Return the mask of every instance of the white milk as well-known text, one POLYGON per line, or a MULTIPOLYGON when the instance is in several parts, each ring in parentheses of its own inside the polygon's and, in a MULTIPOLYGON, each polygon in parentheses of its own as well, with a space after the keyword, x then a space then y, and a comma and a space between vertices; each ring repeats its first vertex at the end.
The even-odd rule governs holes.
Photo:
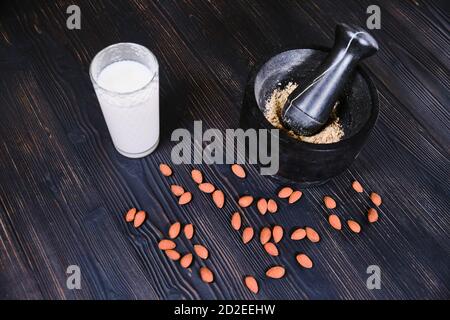
POLYGON ((159 89, 158 66, 151 70, 146 66, 138 62, 129 60, 122 60, 111 64, 107 66, 98 74, 97 83, 100 88, 96 88, 97 96, 111 136, 116 149, 122 154, 128 157, 135 158, 142 157, 152 152, 156 147, 159 141, 159 89))

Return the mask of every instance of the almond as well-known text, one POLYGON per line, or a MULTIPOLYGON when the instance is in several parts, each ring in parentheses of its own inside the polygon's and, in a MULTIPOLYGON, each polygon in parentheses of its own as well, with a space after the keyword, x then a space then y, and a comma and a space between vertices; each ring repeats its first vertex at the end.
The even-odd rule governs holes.
POLYGON ((246 177, 246 173, 243 167, 237 164, 233 164, 231 167, 232 172, 238 177, 243 179, 244 178, 246 177))
POLYGON ((167 177, 172 175, 172 170, 167 164, 161 163, 159 166, 160 171, 163 175, 167 177))
POLYGON ((315 243, 320 241, 320 237, 318 233, 312 228, 310 227, 306 227, 306 235, 307 237, 310 241, 315 243))
POLYGON ((241 226, 241 217, 239 213, 240 212, 235 212, 232 216, 231 220, 231 224, 234 230, 239 230, 241 226))
POLYGON ((279 254, 279 252, 275 244, 271 242, 266 242, 268 243, 264 244, 264 248, 267 253, 272 256, 278 256, 279 254))
POLYGON ((352 182, 352 187, 356 192, 361 193, 365 190, 363 189, 362 185, 359 182, 355 180, 355 181, 352 182))
POLYGON ((266 271, 266 276, 270 278, 277 279, 278 279, 282 278, 285 274, 285 268, 281 266, 273 266, 266 271))
POLYGON ((360 233, 361 230, 361 226, 356 221, 352 220, 348 220, 347 223, 348 226, 352 232, 356 233, 360 233))
POLYGON ((185 224, 184 231, 185 237, 189 240, 191 240, 194 235, 194 228, 193 224, 187 224, 186 226, 185 224))
POLYGON ((191 176, 194 182, 198 184, 201 184, 203 181, 203 175, 201 171, 196 169, 193 169, 191 172, 191 176))
POLYGON ((173 194, 178 197, 182 195, 185 192, 183 187, 182 187, 178 185, 171 185, 171 187, 170 188, 173 194))
POLYGON ((373 223, 377 221, 378 219, 378 215, 377 210, 373 209, 375 208, 370 208, 368 211, 367 218, 368 216, 368 221, 371 223, 373 223))
POLYGON ((242 236, 242 240, 244 244, 246 244, 251 241, 254 235, 254 231, 252 227, 246 227, 243 231, 242 236))
POLYGON ((325 196, 323 199, 324 203, 326 207, 326 208, 331 209, 337 208, 336 207, 336 203, 334 199, 329 196, 325 196))
POLYGON ((272 214, 277 212, 278 207, 276 202, 274 201, 276 200, 270 199, 269 198, 267 208, 268 212, 272 213, 272 214))
POLYGON ((248 195, 247 195, 239 198, 238 203, 242 208, 245 208, 251 205, 253 201, 253 197, 248 195))
POLYGON ((378 207, 382 204, 382 200, 380 195, 374 192, 373 191, 370 195, 370 198, 373 203, 374 204, 378 207))
POLYGON ((252 292, 256 294, 258 293, 259 289, 258 283, 254 277, 252 276, 247 276, 244 278, 244 282, 247 288, 252 292))
POLYGON ((184 268, 188 268, 191 264, 193 260, 193 256, 192 253, 187 253, 187 254, 183 256, 180 260, 180 265, 184 268))
POLYGON ((206 283, 212 283, 214 280, 214 275, 210 269, 206 267, 201 267, 200 270, 200 276, 203 282, 204 281, 206 283))
POLYGON ((293 192, 293 189, 290 187, 283 187, 278 193, 278 197, 284 199, 284 198, 288 198, 293 192))
POLYGON ((224 193, 220 190, 215 190, 212 195, 213 200, 215 204, 218 208, 222 208, 224 205, 225 200, 224 193))
POLYGON ((197 245, 194 245, 194 250, 197 255, 202 259, 204 260, 208 258, 209 254, 208 249, 204 246, 199 244, 195 244, 197 245))
POLYGON ((207 193, 212 193, 215 189, 214 185, 210 183, 206 183, 208 182, 199 184, 199 188, 202 192, 207 193))
POLYGON ((176 250, 170 249, 165 251, 166 255, 170 258, 169 259, 176 261, 179 260, 181 255, 176 250))
POLYGON ((137 212, 134 219, 134 223, 133 223, 135 228, 139 228, 144 222, 146 218, 146 212, 141 210, 142 211, 137 212))
POLYGON ((288 202, 290 204, 292 204, 296 202, 301 198, 302 194, 302 192, 297 190, 298 191, 294 191, 289 197, 288 202))
POLYGON ((342 228, 341 222, 338 216, 333 214, 329 216, 328 219, 329 222, 332 227, 337 230, 341 230, 342 228))
POLYGON ((180 205, 184 205, 189 203, 192 199, 192 194, 190 192, 187 192, 183 193, 180 197, 178 202, 180 205))
POLYGON ((260 241, 262 245, 266 244, 270 239, 272 235, 270 228, 266 227, 265 227, 261 229, 260 236, 260 241))
POLYGON ((125 216, 126 223, 127 222, 132 222, 134 220, 137 210, 136 208, 132 208, 128 210, 125 216))
POLYGON ((159 243, 158 245, 159 249, 164 250, 170 250, 175 248, 176 246, 175 242, 174 242, 171 240, 166 239, 162 239, 159 243))
POLYGON ((181 230, 181 223, 179 222, 175 222, 175 223, 171 225, 168 231, 169 238, 173 239, 177 238, 181 230))
POLYGON ((272 234, 273 239, 275 243, 276 243, 280 242, 283 237, 283 228, 281 226, 277 225, 273 227, 272 234))
POLYGON ((305 254, 298 254, 296 257, 297 262, 303 267, 308 269, 312 268, 313 264, 312 260, 305 254))
POLYGON ((267 200, 263 198, 262 198, 258 200, 257 204, 257 208, 261 215, 265 215, 267 211, 268 203, 267 205, 267 200))
POLYGON ((301 240, 305 238, 306 237, 306 233, 305 229, 301 228, 296 228, 291 234, 291 239, 294 240, 301 240))

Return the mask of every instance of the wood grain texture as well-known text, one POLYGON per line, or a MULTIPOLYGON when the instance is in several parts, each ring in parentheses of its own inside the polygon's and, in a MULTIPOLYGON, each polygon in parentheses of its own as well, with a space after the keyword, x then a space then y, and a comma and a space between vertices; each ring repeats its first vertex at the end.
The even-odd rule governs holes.
POLYGON ((170 163, 170 134, 175 127, 193 128, 193 120, 202 120, 204 128, 237 128, 245 81, 250 69, 260 59, 286 47, 331 46, 335 24, 342 21, 364 25, 371 0, 269 1, 126 1, 61 0, 52 2, 24 1, 0 6, 0 299, 364 299, 450 299, 450 204, 449 63, 448 5, 443 1, 376 1, 382 11, 382 28, 373 32, 382 49, 366 63, 380 95, 380 118, 366 146, 350 169, 326 185, 307 189, 299 202, 291 206, 279 200, 279 214, 260 216, 255 207, 240 210, 235 201, 242 193, 274 198, 281 185, 273 180, 260 176, 255 168, 246 165, 248 178, 238 179, 226 165, 173 166, 175 175, 166 179, 158 171, 159 162, 170 163), (92 57, 105 46, 120 41, 138 42, 156 53, 160 64, 161 111, 162 137, 158 149, 150 156, 137 160, 123 158, 114 149, 89 79, 88 68, 92 57), (253 226, 258 232, 265 225, 283 224, 286 233, 296 227, 313 226, 323 239, 318 243, 284 240, 279 244, 280 257, 269 257, 256 239, 245 245, 241 245, 241 235, 230 227, 231 214, 238 209, 243 215, 243 226, 253 226), (157 249, 157 244, 174 221, 194 224, 197 230, 192 242, 180 236, 176 245, 182 253, 192 252, 194 243, 201 243, 209 249, 211 257, 185 270, 157 249), (329 227, 321 198, 331 194, 339 204, 335 212, 344 220, 352 218, 362 224, 362 233, 338 232, 329 227), (221 188, 226 196, 224 209, 216 209, 210 195, 200 192, 189 175, 193 167, 203 170, 206 180, 221 188), (363 214, 369 207, 369 195, 374 190, 383 196, 379 222, 368 225, 363 214), (124 222, 123 215, 133 205, 148 212, 148 220, 139 230, 124 222), (82 273, 82 290, 66 289, 66 267, 72 264, 80 265, 82 273), (81 7, 82 30, 66 29, 66 7, 75 3, 81 7), (382 270, 382 290, 367 290, 366 267, 377 264, 382 270), (180 208, 168 187, 175 182, 193 193, 193 202, 180 208), (288 271, 282 280, 264 280, 264 272, 274 264, 283 264, 288 271), (200 281, 198 270, 204 264, 214 271, 216 280, 211 286, 200 281), (305 252, 314 262, 313 270, 302 270, 294 259, 298 252, 305 252), (260 291, 255 297, 242 283, 248 273, 259 279, 260 291), (355 178, 363 184, 365 192, 357 195, 350 186, 355 178))

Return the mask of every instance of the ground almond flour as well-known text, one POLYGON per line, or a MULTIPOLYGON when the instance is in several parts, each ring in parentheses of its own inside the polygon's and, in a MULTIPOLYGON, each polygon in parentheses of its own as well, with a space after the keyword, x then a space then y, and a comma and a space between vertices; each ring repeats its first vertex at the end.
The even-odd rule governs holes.
POLYGON ((291 130, 288 130, 283 127, 281 120, 281 115, 282 109, 290 94, 298 85, 295 83, 290 82, 283 88, 278 88, 274 90, 270 98, 267 100, 265 108, 265 116, 270 123, 275 127, 279 129, 284 130, 292 137, 301 141, 317 144, 326 144, 338 142, 343 138, 344 134, 342 127, 339 122, 339 118, 333 113, 328 124, 318 133, 312 136, 304 136, 298 135, 291 130))

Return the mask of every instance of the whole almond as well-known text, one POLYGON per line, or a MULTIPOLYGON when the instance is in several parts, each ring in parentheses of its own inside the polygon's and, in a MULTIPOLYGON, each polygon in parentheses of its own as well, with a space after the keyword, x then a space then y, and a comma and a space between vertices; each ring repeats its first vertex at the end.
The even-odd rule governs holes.
POLYGON ((212 283, 214 280, 214 275, 212 271, 209 268, 205 267, 201 267, 200 270, 200 276, 203 282, 204 281, 206 283, 212 283))
POLYGON ((273 266, 266 271, 266 276, 270 278, 277 279, 278 279, 282 278, 285 274, 285 268, 281 266, 273 266))
POLYGON ((180 265, 184 268, 188 268, 191 264, 193 260, 193 256, 192 253, 186 253, 180 260, 180 265))
POLYGON ((231 167, 232 172, 238 177, 243 179, 244 178, 246 177, 246 173, 243 167, 237 164, 233 164, 231 167))
POLYGON ((329 196, 325 196, 323 199, 324 203, 326 207, 326 208, 331 209, 337 208, 336 207, 336 203, 334 199, 329 196))
POLYGON ((288 198, 293 192, 293 189, 290 187, 283 187, 278 193, 278 197, 284 199, 284 198, 288 198))
POLYGON ((270 228, 266 227, 265 227, 261 229, 260 236, 260 241, 262 245, 266 244, 270 239, 272 235, 270 228))
POLYGON ((267 253, 272 256, 278 256, 279 254, 279 252, 275 244, 271 242, 266 242, 268 243, 264 244, 264 248, 267 253))
POLYGON ((356 233, 360 233, 361 230, 361 226, 356 221, 352 220, 348 220, 347 223, 348 226, 352 232, 356 233))
POLYGON ((172 175, 172 170, 167 164, 161 163, 159 166, 160 171, 163 175, 167 177, 172 175))
POLYGON ((189 240, 191 240, 194 235, 194 228, 193 224, 187 224, 186 226, 185 224, 184 231, 185 237, 189 240))
POLYGON ((234 230, 239 230, 241 226, 241 217, 239 212, 234 212, 231 219, 231 224, 234 230))
POLYGON ((342 228, 341 222, 338 216, 333 214, 331 215, 329 215, 328 220, 330 224, 333 228, 337 230, 341 230, 342 228))
POLYGON ((206 193, 210 193, 214 192, 215 188, 213 184, 209 183, 205 182, 207 183, 203 183, 199 184, 199 188, 202 192, 206 193))
POLYGON ((298 254, 296 257, 297 262, 303 267, 308 269, 312 268, 313 264, 312 260, 305 254, 298 254))
POLYGON ((189 203, 192 199, 192 194, 190 192, 187 192, 183 193, 180 197, 178 202, 180 205, 184 205, 189 203))
POLYGON ((191 172, 191 176, 194 182, 198 184, 201 184, 203 181, 203 175, 201 171, 196 169, 193 169, 191 172))
POLYGON ((224 193, 220 190, 215 190, 212 195, 213 200, 215 204, 218 208, 222 208, 224 206, 225 198, 224 193))
POLYGON ((373 203, 378 207, 382 204, 382 200, 380 195, 374 192, 373 191, 370 195, 370 198, 373 203))
POLYGON ((301 228, 296 228, 291 234, 291 239, 294 240, 301 240, 305 238, 306 237, 306 233, 305 229, 301 228))
POLYGON ((365 190, 363 189, 362 185, 359 182, 355 180, 355 181, 352 182, 352 187, 356 192, 361 193, 365 190))
POLYGON ((257 208, 261 215, 265 215, 267 211, 268 203, 267 205, 267 200, 263 198, 260 198, 257 203, 257 208))
POLYGON ((251 205, 253 201, 253 197, 248 195, 247 195, 239 198, 238 203, 240 207, 245 208, 251 205))
POLYGON ((254 231, 252 227, 246 227, 243 231, 242 236, 242 240, 244 244, 246 244, 251 241, 254 235, 254 231))
POLYGON ((194 250, 197 255, 202 259, 204 260, 208 258, 209 254, 208 249, 204 246, 199 244, 195 244, 197 245, 194 245, 194 250))
POLYGON ((267 208, 268 212, 272 213, 272 214, 277 212, 278 207, 276 201, 272 199, 269 199, 267 204, 267 208))
POLYGON ((127 222, 132 222, 134 220, 137 210, 136 208, 132 208, 128 210, 125 216, 126 223, 127 222))
POLYGON ((247 276, 244 278, 244 282, 247 288, 252 292, 256 294, 258 293, 259 289, 258 283, 254 277, 252 276, 247 276))
POLYGON ((284 232, 282 227, 278 225, 277 225, 273 227, 272 234, 273 239, 275 243, 279 243, 282 240, 284 232))
POLYGON ((173 249, 170 249, 165 251, 166 255, 170 258, 169 259, 176 261, 180 259, 181 255, 177 251, 173 249))
POLYGON ((142 211, 138 211, 135 216, 134 221, 133 223, 135 228, 139 228, 144 222, 146 218, 146 212, 141 210, 142 211))
POLYGON ((181 230, 181 224, 180 222, 176 222, 170 226, 168 232, 169 238, 173 239, 177 238, 181 230))
POLYGON ((378 215, 377 210, 373 209, 375 208, 370 208, 368 211, 367 218, 368 216, 368 221, 371 223, 373 223, 377 221, 378 219, 378 215))
POLYGON ((306 227, 306 235, 309 240, 314 243, 318 242, 320 241, 320 237, 318 233, 312 228, 310 227, 306 227))
POLYGON ((171 240, 166 239, 162 239, 159 243, 158 245, 159 249, 164 250, 170 250, 175 248, 176 246, 175 242, 174 242, 171 240))
POLYGON ((171 185, 170 190, 171 188, 171 191, 174 195, 178 197, 182 195, 185 192, 183 187, 178 185, 171 185))
POLYGON ((296 202, 301 198, 302 194, 302 192, 297 190, 298 191, 291 192, 293 193, 289 196, 288 203, 291 204, 292 204, 296 202))

